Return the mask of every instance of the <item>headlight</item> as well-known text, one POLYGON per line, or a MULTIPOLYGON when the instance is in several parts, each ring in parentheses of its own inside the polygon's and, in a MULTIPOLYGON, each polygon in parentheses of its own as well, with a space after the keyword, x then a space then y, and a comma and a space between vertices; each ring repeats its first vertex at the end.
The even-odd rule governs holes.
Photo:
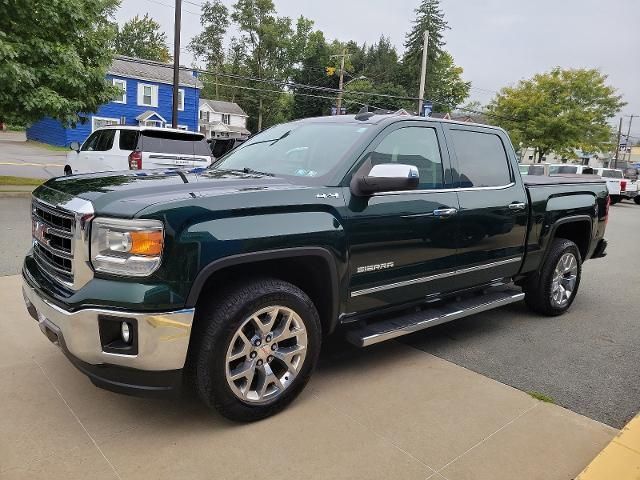
POLYGON ((91 262, 95 271, 126 276, 148 276, 160 265, 163 246, 163 226, 162 222, 155 220, 136 219, 132 220, 103 218, 93 219, 91 237, 91 262))

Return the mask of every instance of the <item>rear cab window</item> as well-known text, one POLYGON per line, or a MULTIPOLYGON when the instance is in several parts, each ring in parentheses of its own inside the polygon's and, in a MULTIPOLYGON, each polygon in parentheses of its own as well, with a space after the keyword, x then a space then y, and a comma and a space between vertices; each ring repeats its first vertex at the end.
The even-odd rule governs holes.
POLYGON ((577 166, 567 165, 553 165, 549 167, 549 174, 575 174, 579 171, 577 166))
POLYGON ((603 169, 601 175, 602 177, 611 178, 616 178, 620 179, 624 177, 622 171, 611 169, 603 169))
POLYGON ((466 130, 451 129, 450 134, 458 162, 458 170, 460 188, 491 187, 507 186, 513 182, 509 163, 505 148, 501 139, 497 134, 485 132, 466 130))

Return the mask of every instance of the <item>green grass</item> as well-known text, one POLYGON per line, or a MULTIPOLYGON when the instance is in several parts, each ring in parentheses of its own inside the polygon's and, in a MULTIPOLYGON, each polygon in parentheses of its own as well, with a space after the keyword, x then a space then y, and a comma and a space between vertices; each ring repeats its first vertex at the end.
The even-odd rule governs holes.
POLYGON ((542 393, 534 391, 529 391, 531 392, 527 392, 530 396, 534 398, 543 402, 554 404, 556 403, 554 399, 551 397, 542 393))
POLYGON ((42 148, 53 151, 62 151, 66 152, 70 150, 68 147, 64 147, 46 144, 46 143, 39 142, 32 140, 28 140, 26 144, 42 148))
POLYGON ((46 179, 28 178, 24 177, 6 176, 0 176, 0 186, 18 186, 16 185, 25 186, 37 186, 41 184, 46 181, 46 179))

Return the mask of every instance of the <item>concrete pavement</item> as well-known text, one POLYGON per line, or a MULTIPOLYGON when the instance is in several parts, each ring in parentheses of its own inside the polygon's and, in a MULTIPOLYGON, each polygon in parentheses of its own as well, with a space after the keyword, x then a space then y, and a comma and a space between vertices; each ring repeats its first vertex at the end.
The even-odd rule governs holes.
POLYGON ((33 178, 50 178, 63 175, 63 169, 66 162, 66 151, 59 151, 51 150, 35 144, 27 142, 24 132, 0 132, 0 176, 13 176, 33 178))
POLYGON ((575 477, 617 433, 615 429, 554 405, 543 403, 518 390, 411 347, 393 342, 358 351, 335 339, 324 347, 319 368, 303 395, 281 415, 247 426, 231 423, 193 401, 159 401, 122 396, 94 388, 41 333, 23 307, 19 276, 0 277, 0 303, 3 307, 0 356, 0 479, 135 479, 139 478, 242 479, 267 475, 296 479, 375 479, 490 480, 511 479, 569 480, 575 477))

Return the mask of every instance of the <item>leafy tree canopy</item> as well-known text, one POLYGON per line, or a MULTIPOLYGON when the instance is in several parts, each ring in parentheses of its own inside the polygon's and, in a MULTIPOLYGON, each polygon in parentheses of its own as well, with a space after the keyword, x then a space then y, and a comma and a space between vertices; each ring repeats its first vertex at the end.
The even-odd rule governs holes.
POLYGON ((167 62, 171 60, 171 56, 167 44, 166 35, 161 29, 160 24, 146 14, 141 18, 137 15, 127 22, 120 28, 116 28, 116 37, 114 43, 114 49, 118 54, 155 61, 167 62))
POLYGON ((0 122, 23 124, 32 122, 46 116, 55 118, 66 124, 74 124, 82 119, 78 112, 95 112, 101 104, 108 102, 117 94, 117 89, 105 83, 105 74, 112 60, 112 52, 109 45, 115 34, 110 18, 119 4, 118 0, 4 0, 0 4, 0 122))
POLYGON ((569 154, 575 147, 585 151, 605 151, 610 145, 612 134, 608 120, 614 116, 625 104, 614 88, 606 84, 607 77, 595 69, 562 69, 558 67, 549 72, 535 75, 532 79, 523 80, 514 86, 503 88, 492 101, 488 109, 493 122, 508 130, 514 143, 535 147, 539 161, 544 156, 551 151, 569 154))

